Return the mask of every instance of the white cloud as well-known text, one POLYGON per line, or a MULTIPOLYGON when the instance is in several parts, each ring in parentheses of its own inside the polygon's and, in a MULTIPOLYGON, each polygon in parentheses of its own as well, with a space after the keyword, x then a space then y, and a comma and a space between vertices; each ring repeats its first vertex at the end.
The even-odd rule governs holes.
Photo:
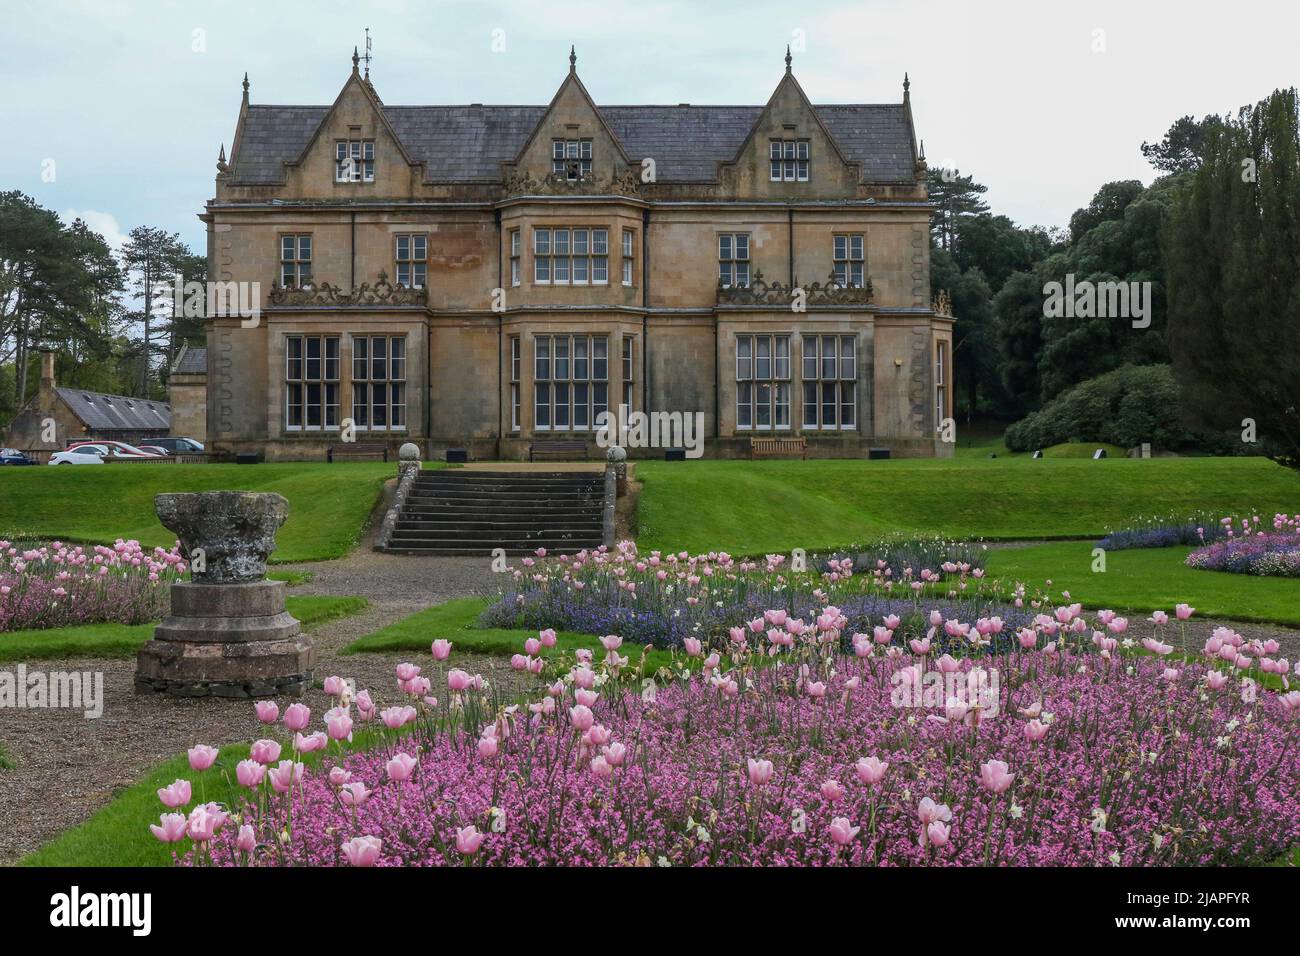
POLYGON ((100 234, 115 254, 120 253, 123 246, 128 240, 128 236, 122 229, 116 217, 109 213, 89 209, 85 210, 68 209, 60 212, 60 219, 69 225, 76 219, 81 219, 91 230, 100 234))

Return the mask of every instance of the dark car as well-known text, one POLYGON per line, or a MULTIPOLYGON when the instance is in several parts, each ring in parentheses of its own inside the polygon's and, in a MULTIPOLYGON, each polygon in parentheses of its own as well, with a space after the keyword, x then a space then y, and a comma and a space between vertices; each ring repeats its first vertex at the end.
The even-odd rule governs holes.
POLYGON ((9 448, 0 448, 0 465, 13 465, 17 466, 28 465, 35 465, 38 463, 17 449, 9 448))
POLYGON ((148 445, 165 450, 168 454, 173 455, 203 454, 204 446, 193 439, 181 437, 163 437, 161 438, 151 438, 147 440, 148 445))

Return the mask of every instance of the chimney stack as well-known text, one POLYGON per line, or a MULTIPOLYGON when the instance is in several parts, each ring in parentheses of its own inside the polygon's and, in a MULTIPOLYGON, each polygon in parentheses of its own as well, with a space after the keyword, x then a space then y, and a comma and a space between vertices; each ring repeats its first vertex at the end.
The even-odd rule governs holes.
POLYGON ((41 350, 41 378, 40 385, 42 390, 52 390, 55 386, 55 350, 46 348, 41 350))

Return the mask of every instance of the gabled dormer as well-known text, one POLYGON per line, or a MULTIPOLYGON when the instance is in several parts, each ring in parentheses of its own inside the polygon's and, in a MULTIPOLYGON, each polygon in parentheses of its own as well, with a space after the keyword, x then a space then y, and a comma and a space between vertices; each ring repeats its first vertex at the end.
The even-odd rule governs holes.
POLYGON ((724 191, 746 198, 777 199, 851 198, 857 195, 862 176, 860 165, 848 157, 827 127, 795 78, 792 69, 792 58, 787 47, 785 73, 731 162, 720 164, 719 175, 724 191))
MULTIPOLYGON (((358 52, 354 49, 351 73, 330 108, 249 106, 247 77, 236 138, 228 168, 221 178, 226 186, 241 186, 241 172, 250 169, 249 163, 241 163, 245 129, 251 111, 274 110, 312 127, 305 144, 276 171, 258 170, 261 183, 269 176, 283 185, 275 192, 280 198, 301 199, 360 200, 408 198, 414 195, 423 177, 422 164, 415 160, 392 126, 368 74, 361 74, 358 52)), ((293 135, 293 130, 282 126, 258 127, 261 135, 293 135)))
POLYGON ((625 149, 596 106, 576 72, 576 52, 571 48, 569 59, 569 72, 512 163, 503 163, 504 178, 515 183, 571 183, 577 188, 584 186, 599 191, 625 178, 632 164, 625 149))

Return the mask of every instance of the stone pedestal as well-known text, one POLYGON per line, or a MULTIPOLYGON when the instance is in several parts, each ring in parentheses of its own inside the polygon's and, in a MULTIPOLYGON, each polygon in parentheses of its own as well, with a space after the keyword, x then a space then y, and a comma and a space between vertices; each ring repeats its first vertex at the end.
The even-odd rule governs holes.
POLYGON ((141 694, 246 698, 301 694, 311 682, 315 655, 310 639, 301 634, 299 622, 285 610, 285 583, 265 580, 265 561, 274 548, 274 534, 287 515, 287 501, 277 494, 217 492, 157 496, 155 504, 162 523, 177 534, 191 569, 192 580, 171 585, 171 611, 139 653, 134 688, 141 694))

